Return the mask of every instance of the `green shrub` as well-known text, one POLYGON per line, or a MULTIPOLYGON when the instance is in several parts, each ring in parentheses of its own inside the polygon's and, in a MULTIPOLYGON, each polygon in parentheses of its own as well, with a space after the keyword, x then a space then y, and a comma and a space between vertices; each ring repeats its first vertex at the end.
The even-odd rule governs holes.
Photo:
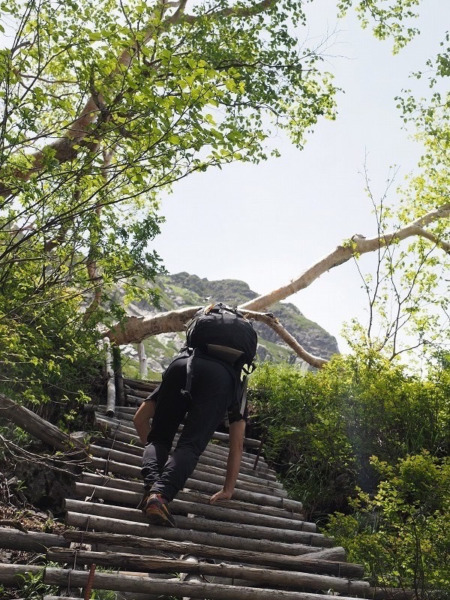
POLYGON ((380 587, 409 588, 415 590, 417 599, 425 599, 429 590, 439 590, 438 599, 450 598, 450 459, 439 460, 424 452, 419 455, 411 455, 399 460, 395 467, 373 458, 372 462, 382 479, 373 498, 361 491, 352 502, 353 515, 338 513, 332 516, 326 529, 326 533, 333 536, 337 544, 344 546, 348 551, 348 560, 363 564, 372 585, 380 587))
POLYGON ((448 367, 443 364, 423 380, 407 373, 405 367, 372 355, 336 357, 320 371, 304 373, 297 368, 287 365, 263 364, 251 378, 252 419, 260 430, 266 432, 266 455, 277 467, 291 493, 304 502, 309 515, 317 516, 338 510, 347 511, 347 497, 355 494, 355 487, 359 486, 364 492, 373 492, 381 479, 371 460, 372 455, 392 465, 409 454, 419 454, 426 449, 432 456, 443 457, 449 453, 450 403, 448 367))
POLYGON ((339 395, 329 390, 332 380, 320 381, 317 375, 303 372, 289 365, 273 365, 266 363, 259 368, 252 377, 252 418, 266 433, 265 453, 267 458, 277 465, 286 486, 293 496, 301 499, 310 513, 326 511, 331 505, 335 508, 342 506, 354 486, 355 474, 351 448, 346 433, 346 426, 339 404, 339 395))
POLYGON ((83 326, 79 299, 69 295, 69 290, 54 290, 51 299, 33 304, 29 298, 27 304, 19 310, 12 307, 13 300, 0 294, 0 391, 16 401, 28 406, 45 418, 59 423, 63 427, 68 427, 79 410, 79 405, 89 400, 88 394, 92 389, 92 382, 99 374, 100 355, 97 344, 99 334, 96 329, 83 326))

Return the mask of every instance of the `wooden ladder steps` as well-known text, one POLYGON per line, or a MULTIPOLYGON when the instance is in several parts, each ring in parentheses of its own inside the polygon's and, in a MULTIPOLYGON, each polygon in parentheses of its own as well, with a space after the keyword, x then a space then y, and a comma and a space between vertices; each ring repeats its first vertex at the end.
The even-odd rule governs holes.
MULTIPOLYGON (((210 505, 208 496, 182 490, 171 504, 171 509, 174 514, 192 514, 209 517, 221 521, 276 527, 280 529, 292 529, 298 531, 316 532, 316 525, 302 520, 292 519, 287 511, 273 509, 281 514, 274 515, 255 512, 256 506, 249 504, 245 505, 250 510, 243 510, 244 503, 231 500, 226 508, 222 504, 210 505)), ((88 473, 83 473, 82 481, 76 484, 77 493, 81 497, 91 496, 92 492, 107 501, 113 501, 130 506, 136 507, 142 497, 142 482, 132 481, 111 478, 107 476, 88 473), (124 491, 125 495, 115 495, 114 491, 124 491), (91 487, 83 486, 88 483, 91 487), (113 490, 108 494, 107 489, 113 490), (99 489, 96 493, 95 488, 99 489)))
MULTIPOLYGON (((192 574, 215 579, 215 583, 164 580, 130 575, 122 576, 122 582, 127 581, 126 588, 120 588, 120 576, 95 574, 95 586, 138 593, 164 594, 195 598, 232 598, 236 600, 243 598, 289 598, 301 600, 312 600, 321 596, 320 592, 331 589, 342 598, 365 595, 370 585, 360 579, 364 573, 361 566, 346 563, 344 549, 333 547, 333 540, 317 532, 315 524, 304 521, 301 503, 288 499, 274 472, 261 460, 254 470, 255 455, 245 453, 234 499, 223 505, 209 505, 208 498, 223 482, 228 449, 211 441, 185 488, 170 505, 178 527, 164 528, 150 525, 136 507, 142 496, 140 468, 143 449, 131 425, 132 410, 126 410, 126 419, 111 418, 96 414, 97 423, 104 428, 105 438, 97 438, 91 448, 93 473, 85 472, 76 486, 77 499, 67 499, 67 524, 79 529, 66 532, 65 537, 73 543, 89 544, 91 550, 56 548, 48 553, 50 559, 65 564, 77 557, 77 565, 94 564, 122 570, 192 574), (201 558, 193 564, 180 559, 185 553, 201 558)), ((64 585, 68 569, 47 570, 46 580, 64 585)), ((86 572, 71 570, 71 581, 86 581, 86 572)))
MULTIPOLYGON (((75 598, 83 598, 90 571, 93 589, 113 590, 124 600, 151 600, 161 597, 195 598, 213 600, 323 600, 325 593, 337 594, 341 600, 370 596, 370 585, 363 580, 363 566, 346 562, 344 548, 336 547, 332 539, 318 532, 315 524, 304 520, 301 503, 288 498, 274 471, 259 457, 255 466, 255 453, 244 452, 241 471, 233 499, 216 505, 209 505, 209 496, 223 484, 228 448, 220 444, 229 438, 225 433, 214 436, 185 487, 170 505, 177 525, 174 529, 150 525, 137 507, 142 497, 143 487, 140 470, 143 448, 131 423, 135 407, 119 407, 115 419, 96 412, 96 422, 104 433, 96 436, 90 448, 89 470, 84 471, 75 487, 76 498, 66 499, 66 521, 69 528, 61 535, 0 530, 0 547, 18 547, 38 551, 47 548, 47 559, 61 564, 61 568, 46 567, 43 582, 64 589, 75 598), (180 573, 181 579, 172 576, 180 573)), ((16 580, 28 565, 0 565, 0 583, 16 580)), ((71 600, 68 596, 48 594, 43 600, 71 600)), ((247 439, 247 449, 259 448, 259 442, 247 439)), ((147 388, 135 390, 138 404, 147 388)))

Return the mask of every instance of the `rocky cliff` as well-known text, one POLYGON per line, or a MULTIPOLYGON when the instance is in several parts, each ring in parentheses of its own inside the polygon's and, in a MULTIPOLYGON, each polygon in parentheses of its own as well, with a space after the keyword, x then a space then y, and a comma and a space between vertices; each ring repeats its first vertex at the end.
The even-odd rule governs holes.
MULTIPOLYGON (((160 308, 156 308, 144 300, 130 305, 128 309, 129 314, 141 316, 188 306, 204 305, 214 301, 221 301, 234 307, 259 295, 244 282, 237 280, 225 280, 213 281, 183 272, 162 277, 157 282, 160 289, 160 308)), ((271 307, 271 311, 277 316, 288 331, 311 353, 326 358, 339 352, 336 339, 317 324, 306 318, 292 303, 279 303, 271 307)), ((144 342, 148 359, 148 367, 155 375, 165 368, 173 356, 184 344, 184 335, 170 333, 149 338, 144 342)), ((258 323, 254 325, 259 337, 258 360, 270 360, 276 362, 303 363, 282 341, 275 332, 263 324, 258 323)), ((136 349, 129 347, 125 352, 130 358, 126 369, 130 372, 138 367, 132 363, 137 359, 136 349)))

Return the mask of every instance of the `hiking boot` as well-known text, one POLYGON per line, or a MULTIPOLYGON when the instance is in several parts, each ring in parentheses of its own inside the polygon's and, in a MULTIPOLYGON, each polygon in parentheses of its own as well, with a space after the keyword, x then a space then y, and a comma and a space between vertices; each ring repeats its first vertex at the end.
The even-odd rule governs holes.
POLYGON ((168 504, 161 494, 151 494, 148 499, 143 509, 142 508, 144 514, 151 524, 172 527, 176 527, 174 519, 169 509, 168 504))

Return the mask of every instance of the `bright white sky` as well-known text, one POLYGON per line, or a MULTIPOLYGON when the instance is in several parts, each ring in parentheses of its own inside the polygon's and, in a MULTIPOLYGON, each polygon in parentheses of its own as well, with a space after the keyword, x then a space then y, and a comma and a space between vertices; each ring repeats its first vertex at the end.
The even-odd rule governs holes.
MULTIPOLYGON (((403 128, 394 98, 406 87, 426 94, 425 84, 409 78, 409 72, 425 68, 426 59, 435 55, 450 23, 450 2, 446 0, 430 0, 423 2, 421 19, 416 23, 423 33, 396 57, 391 54, 392 42, 381 42, 373 38, 369 30, 361 30, 354 15, 340 22, 336 18, 335 0, 321 0, 306 7, 312 18, 304 35, 318 42, 329 32, 339 30, 328 50, 327 69, 335 74, 335 83, 346 92, 338 97, 339 113, 337 122, 320 122, 303 151, 296 150, 281 136, 275 140, 283 156, 257 166, 237 164, 190 177, 176 185, 173 195, 163 198, 161 209, 167 220, 154 244, 170 273, 186 271, 211 280, 229 278, 244 280, 258 293, 265 293, 288 282, 356 232, 371 238, 377 232, 370 203, 364 192, 363 167, 366 160, 374 191, 382 193, 391 165, 399 166, 398 185, 415 166, 420 150, 403 128)), ((365 320, 366 301, 354 264, 349 263, 325 274, 308 288, 289 298, 308 318, 315 321, 337 338, 341 350, 346 351, 346 346, 340 334, 343 323, 354 317, 365 320)), ((363 271, 370 270, 371 259, 365 256, 360 263, 363 271)))

